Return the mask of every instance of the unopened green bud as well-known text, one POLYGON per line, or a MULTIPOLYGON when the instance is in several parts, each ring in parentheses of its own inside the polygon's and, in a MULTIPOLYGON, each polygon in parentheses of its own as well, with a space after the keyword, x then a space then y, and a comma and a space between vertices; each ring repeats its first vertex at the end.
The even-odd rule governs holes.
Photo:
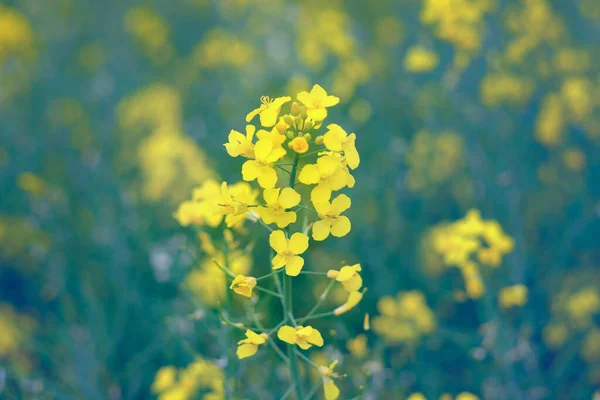
POLYGON ((304 134, 303 136, 306 141, 310 141, 312 138, 312 136, 308 133, 304 134))
POLYGON ((285 115, 284 118, 285 123, 289 125, 292 125, 294 122, 294 120, 291 115, 285 115))
POLYGON ((281 122, 279 122, 276 126, 277 131, 281 134, 284 134, 286 131, 287 127, 285 123, 281 122))
POLYGON ((297 116, 295 119, 295 126, 298 127, 299 127, 302 122, 302 120, 301 116, 297 116))
POLYGON ((293 132, 290 130, 289 129, 286 133, 287 138, 289 139, 293 139, 295 136, 294 132, 293 132))
POLYGON ((315 138, 315 144, 319 145, 323 144, 324 140, 324 139, 323 135, 320 135, 315 138))
POLYGON ((301 107, 300 112, 300 116, 303 118, 301 119, 306 119, 307 117, 307 111, 305 106, 301 107))

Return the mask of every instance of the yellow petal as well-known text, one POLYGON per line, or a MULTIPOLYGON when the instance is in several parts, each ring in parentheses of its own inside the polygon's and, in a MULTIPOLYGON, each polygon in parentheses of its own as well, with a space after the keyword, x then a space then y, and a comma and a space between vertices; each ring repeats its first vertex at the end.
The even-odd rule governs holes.
POLYGON ((308 107, 307 112, 308 117, 312 119, 317 122, 322 121, 327 117, 327 110, 324 108, 309 108, 308 107))
POLYGON ((277 175, 276 171, 272 168, 264 166, 258 169, 258 173, 257 180, 259 184, 262 188, 273 188, 277 183, 277 175))
POLYGON ((315 186, 311 192, 311 200, 314 204, 328 202, 331 196, 331 186, 326 183, 321 183, 315 186))
POLYGON ((308 342, 313 344, 319 347, 323 347, 324 341, 322 337, 320 332, 316 329, 313 329, 313 330, 312 334, 308 337, 308 342))
POLYGON ((256 333, 249 329, 247 329, 245 333, 245 334, 250 341, 252 343, 257 345, 266 343, 266 339, 262 336, 256 333))
POLYGON ((278 107, 271 105, 264 110, 260 113, 260 117, 261 125, 265 127, 271 127, 276 124, 279 114, 281 107, 278 107))
POLYGON ((249 122, 261 111, 261 107, 257 108, 248 113, 246 117, 246 122, 249 122))
POLYGON ((319 170, 322 175, 328 176, 332 175, 342 168, 341 159, 338 157, 330 155, 325 155, 317 158, 317 163, 319 170))
POLYGON ((331 204, 327 201, 323 202, 319 202, 313 203, 313 205, 315 209, 321 218, 323 218, 331 212, 331 204))
POLYGON ((349 233, 351 229, 351 224, 349 219, 345 216, 341 216, 332 224, 331 229, 331 234, 334 236, 338 237, 342 237, 349 233))
POLYGON ((298 276, 301 271, 304 264, 304 260, 302 257, 298 256, 292 256, 287 259, 286 267, 285 271, 288 276, 298 276))
POLYGON ((337 282, 342 282, 350 280, 356 273, 356 270, 350 266, 345 266, 340 269, 339 273, 336 278, 337 282))
POLYGON ((305 252, 308 248, 309 244, 309 240, 308 236, 299 232, 295 232, 291 237, 288 244, 288 249, 294 254, 301 254, 305 252))
POLYGON ((340 100, 339 98, 335 96, 329 95, 323 101, 322 105, 325 107, 329 107, 334 106, 338 104, 340 100))
POLYGON ((297 216, 295 212, 291 211, 287 212, 280 212, 275 219, 276 224, 277 223, 278 228, 284 228, 288 226, 290 224, 296 221, 297 216))
POLYGON ((242 176, 244 180, 249 182, 255 180, 257 177, 259 173, 259 168, 260 164, 259 164, 254 160, 247 160, 242 166, 242 176))
POLYGON ((257 213, 261 218, 265 224, 270 224, 274 223, 277 217, 277 214, 270 208, 260 206, 260 207, 255 208, 257 213))
POLYGON ((282 191, 279 197, 278 202, 282 208, 287 209, 294 207, 299 204, 301 200, 301 196, 292 188, 286 187, 282 191))
POLYGON ((289 344, 295 344, 297 339, 296 338, 296 330, 295 328, 290 326, 285 325, 278 329, 277 335, 279 339, 289 344))
POLYGON ((352 187, 348 184, 351 183, 353 186, 353 177, 347 172, 345 168, 340 168, 342 169, 337 170, 334 174, 330 176, 329 183, 332 190, 339 190, 347 186, 352 187))
POLYGON ((299 181, 304 184, 315 184, 319 182, 321 178, 321 174, 317 165, 310 164, 303 167, 298 177, 299 181))
POLYGON ((298 338, 297 343, 296 343, 301 349, 306 350, 313 346, 305 339, 307 338, 298 338))
POLYGON ((287 256, 282 255, 278 254, 272 260, 272 269, 279 269, 283 267, 288 261, 288 260, 287 256))
POLYGON ((335 400, 339 397, 340 393, 339 389, 331 379, 327 379, 329 380, 324 382, 324 391, 325 399, 328 400, 335 400))
POLYGON ((252 290, 250 287, 244 286, 239 286, 241 287, 237 287, 233 288, 234 292, 243 296, 250 298, 252 294, 252 290))
POLYGON ((327 222, 322 220, 314 223, 312 230, 312 236, 314 240, 320 241, 324 240, 329 236, 330 232, 330 224, 327 222))
POLYGON ((297 97, 298 101, 302 102, 304 105, 311 106, 312 104, 312 99, 309 93, 305 91, 301 91, 303 92, 298 93, 297 97))
POLYGON ((273 148, 273 143, 269 140, 259 140, 255 145, 255 147, 254 147, 256 159, 265 163, 267 158, 271 152, 273 148))
POLYGON ((350 279, 343 282, 342 283, 346 291, 351 292, 357 291, 361 288, 362 284, 362 277, 358 274, 354 274, 350 279))
POLYGON ((342 151, 342 143, 346 138, 347 134, 339 125, 335 124, 331 124, 326 127, 330 130, 324 134, 323 139, 323 143, 328 150, 335 151, 342 151))
POLYGON ((285 149, 281 147, 277 148, 275 148, 270 152, 265 161, 269 163, 272 163, 277 161, 286 155, 287 153, 285 149))
POLYGON ((270 246, 278 253, 282 253, 288 250, 288 242, 283 231, 279 230, 275 230, 270 234, 269 239, 270 246))
POLYGON ((351 201, 349 197, 345 194, 341 194, 331 201, 331 212, 336 215, 338 215, 349 209, 351 205, 351 201))
POLYGON ((280 190, 279 188, 271 188, 269 189, 265 189, 263 192, 263 197, 265 201, 269 206, 277 204, 277 200, 279 196, 280 190))
POLYGON ((236 352, 237 356, 240 360, 249 357, 253 355, 258 351, 258 346, 255 344, 248 343, 238 346, 238 347, 236 352))

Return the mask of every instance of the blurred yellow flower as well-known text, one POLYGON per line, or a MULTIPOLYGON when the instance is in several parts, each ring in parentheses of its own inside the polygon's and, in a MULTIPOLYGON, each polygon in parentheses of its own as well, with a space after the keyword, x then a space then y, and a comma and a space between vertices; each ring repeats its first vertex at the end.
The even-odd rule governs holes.
POLYGON ((499 298, 500 306, 504 309, 510 308, 518 306, 523 306, 527 301, 528 288, 522 284, 515 285, 503 288, 498 294, 499 298))
POLYGON ((434 69, 437 65, 439 61, 437 54, 431 50, 421 45, 416 45, 409 48, 404 59, 404 68, 408 71, 418 73, 428 72, 434 69))
POLYGON ((297 344, 301 349, 306 350, 314 345, 319 347, 323 346, 324 342, 320 332, 316 329, 310 326, 301 326, 293 327, 286 325, 280 327, 277 334, 279 339, 289 344, 297 344))
POLYGON ((266 207, 261 206, 257 207, 256 211, 263 221, 267 224, 276 223, 279 228, 283 228, 296 221, 296 213, 293 211, 285 211, 300 204, 301 197, 294 189, 287 187, 282 189, 278 188, 264 189, 263 196, 266 202, 266 207))
POLYGON ((305 252, 308 248, 309 239, 305 234, 298 232, 294 233, 289 239, 286 238, 284 232, 280 230, 276 230, 271 233, 269 238, 270 246, 278 253, 272 260, 273 269, 279 269, 285 266, 285 271, 288 276, 297 276, 300 272, 304 264, 304 259, 298 255, 305 252))

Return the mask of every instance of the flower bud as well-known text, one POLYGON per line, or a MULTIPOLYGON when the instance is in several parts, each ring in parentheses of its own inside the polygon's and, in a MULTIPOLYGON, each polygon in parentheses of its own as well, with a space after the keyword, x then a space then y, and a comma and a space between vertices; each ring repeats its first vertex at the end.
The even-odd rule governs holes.
POLYGON ((310 119, 306 119, 304 125, 304 130, 311 130, 314 126, 314 121, 310 119))
POLYGON ((301 154, 307 152, 309 148, 309 145, 307 141, 304 137, 296 137, 289 143, 289 147, 297 153, 301 154))
POLYGON ((320 135, 315 138, 315 144, 319 145, 323 144, 324 140, 324 139, 323 135, 320 135))
POLYGON ((284 119, 285 123, 289 125, 293 125, 294 123, 294 117, 293 119, 291 115, 285 115, 283 119, 284 119))
POLYGON ((296 135, 290 130, 289 129, 286 133, 287 138, 289 139, 293 139, 296 135))
POLYGON ((298 127, 301 125, 302 121, 303 120, 301 116, 297 116, 294 121, 295 122, 295 126, 298 127))
POLYGON ((307 110, 305 106, 301 107, 300 112, 300 116, 303 118, 301 119, 306 119, 307 117, 307 110))
POLYGON ((327 274, 327 278, 334 279, 339 275, 339 271, 337 270, 328 270, 327 274))
POLYGON ((303 137, 307 142, 312 140, 312 136, 308 133, 305 133, 303 136, 303 137))
POLYGON ((281 134, 285 134, 287 127, 287 125, 283 122, 279 122, 276 126, 277 131, 281 134))
POLYGON ((291 106, 291 112, 292 116, 296 116, 299 115, 300 111, 300 106, 297 102, 293 102, 291 106))

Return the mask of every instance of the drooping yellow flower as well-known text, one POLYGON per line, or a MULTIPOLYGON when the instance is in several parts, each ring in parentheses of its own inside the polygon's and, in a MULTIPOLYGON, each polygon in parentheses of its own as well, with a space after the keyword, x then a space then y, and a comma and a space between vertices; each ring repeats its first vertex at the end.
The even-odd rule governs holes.
POLYGON ((338 360, 334 360, 328 367, 324 366, 319 366, 319 372, 322 376, 324 387, 324 395, 326 400, 335 400, 339 397, 340 393, 339 388, 335 384, 333 378, 337 378, 338 374, 334 372, 334 367, 338 364, 338 360))
POLYGON ((364 292, 355 291, 351 292, 350 291, 347 301, 343 304, 334 310, 334 315, 337 316, 347 312, 356 306, 362 300, 364 292))
POLYGON ((265 343, 268 339, 268 337, 265 333, 258 334, 249 329, 245 331, 246 339, 238 340, 238 347, 236 353, 239 359, 243 359, 251 356, 255 354, 258 350, 258 346, 265 343))
POLYGON ((301 349, 306 350, 315 345, 319 347, 323 346, 324 342, 320 332, 316 329, 310 326, 300 326, 294 327, 285 325, 280 328, 279 329, 277 334, 279 339, 289 344, 297 344, 301 349))
POLYGON ((317 203, 313 204, 321 220, 314 223, 312 230, 312 236, 314 240, 321 241, 326 239, 331 234, 336 237, 344 237, 351 229, 351 223, 348 217, 340 215, 343 212, 350 208, 351 202, 350 198, 342 193, 334 199, 330 204, 329 201, 317 203))
POLYGON ((290 239, 286 239, 284 232, 280 230, 275 230, 270 235, 270 245, 278 254, 272 259, 273 269, 279 269, 285 266, 285 271, 288 276, 297 276, 300 272, 304 264, 304 259, 298 255, 305 252, 308 248, 309 239, 305 234, 297 232, 292 235, 290 239))
POLYGON ((522 284, 517 284, 512 286, 506 287, 501 290, 498 295, 501 308, 505 309, 519 306, 523 306, 527 301, 528 287, 522 284))
POLYGON ((323 121, 327 116, 327 112, 326 108, 329 107, 334 106, 339 103, 339 97, 328 95, 327 92, 319 85, 317 84, 313 86, 310 92, 302 91, 297 95, 297 99, 307 107, 307 116, 315 121, 323 121))
POLYGON ((263 188, 273 188, 277 182, 277 174, 272 164, 277 161, 285 155, 286 151, 281 147, 275 148, 272 141, 263 139, 258 141, 255 145, 254 149, 256 158, 245 162, 242 167, 242 176, 245 181, 251 181, 258 180, 259 185, 263 188))
POLYGON ((263 196, 267 204, 267 207, 259 206, 256 210, 258 214, 266 224, 276 223, 279 228, 283 228, 296 221, 296 213, 293 211, 287 211, 285 210, 294 207, 300 203, 301 197, 294 189, 287 187, 282 190, 280 188, 264 189, 263 196))
POLYGON ((248 113, 246 117, 246 122, 250 122, 256 115, 260 115, 260 121, 262 126, 267 127, 271 127, 276 124, 282 105, 290 101, 291 97, 288 96, 272 99, 267 96, 263 96, 261 99, 261 106, 248 113))
POLYGON ((230 289, 233 289, 237 293, 241 295, 249 298, 251 297, 253 288, 256 286, 256 278, 252 277, 247 277, 240 274, 235 277, 230 286, 230 289))
POLYGON ((290 141, 289 146, 291 149, 297 153, 302 154, 307 152, 309 148, 309 146, 308 142, 304 137, 300 136, 296 137, 290 141))
POLYGON ((355 146, 356 135, 353 133, 348 135, 345 130, 336 124, 331 124, 327 126, 328 130, 323 137, 323 142, 327 149, 334 152, 341 152, 343 151, 348 167, 354 170, 359 166, 360 158, 357 150, 355 146))
POLYGON ((245 136, 241 133, 232 129, 229 134, 228 139, 228 143, 224 144, 228 154, 233 157, 242 156, 251 159, 255 158, 254 149, 254 145, 252 141, 256 128, 252 125, 246 125, 246 134, 245 136))
POLYGON ((347 186, 349 182, 348 175, 340 158, 333 155, 323 155, 317 159, 317 163, 304 166, 300 172, 298 178, 301 183, 309 185, 316 184, 311 193, 311 199, 313 203, 321 203, 329 201, 332 191, 337 191, 347 186))
POLYGON ((335 279, 336 281, 341 282, 344 287, 348 292, 352 292, 357 291, 361 288, 362 284, 362 279, 359 273, 362 270, 360 264, 354 264, 356 265, 342 267, 339 271, 335 270, 329 270, 327 273, 327 277, 331 279, 335 279))

